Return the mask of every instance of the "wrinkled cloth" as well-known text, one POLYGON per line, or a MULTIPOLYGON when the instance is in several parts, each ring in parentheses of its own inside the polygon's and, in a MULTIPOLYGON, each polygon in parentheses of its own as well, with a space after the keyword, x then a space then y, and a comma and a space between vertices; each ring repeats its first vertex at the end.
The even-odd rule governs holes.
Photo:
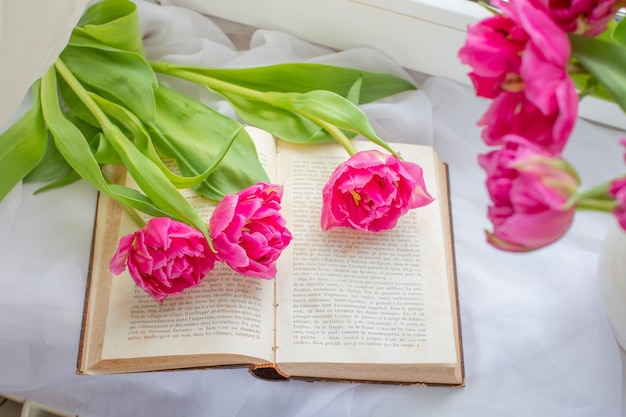
MULTIPOLYGON (((269 382, 255 379, 244 369, 201 370, 106 376, 75 376, 75 371, 97 193, 84 180, 59 190, 33 195, 39 184, 18 185, 0 206, 0 390, 84 417, 113 417, 296 416, 300 417, 367 416, 487 417, 492 416, 621 417, 622 371, 620 352, 607 321, 597 287, 597 259, 606 231, 615 222, 609 215, 578 213, 571 229, 558 244, 524 255, 499 252, 486 244, 483 230, 489 226, 486 214, 488 199, 477 155, 485 151, 476 123, 489 103, 475 97, 471 88, 444 79, 420 77, 420 89, 363 106, 378 134, 386 140, 432 144, 449 167, 466 378, 465 388, 416 387, 322 382, 269 382)), ((235 47, 221 26, 186 9, 138 1, 140 21, 149 57, 190 64, 232 67, 295 61, 321 62, 391 72, 408 78, 413 76, 381 53, 366 48, 339 52, 300 41, 285 33, 263 30, 253 31, 249 45, 235 47)), ((623 169, 622 152, 615 146, 620 132, 579 120, 564 155, 579 171, 584 185, 592 185, 619 173, 623 169)), ((205 90, 183 83, 172 83, 227 114, 233 114, 227 103, 205 90)))

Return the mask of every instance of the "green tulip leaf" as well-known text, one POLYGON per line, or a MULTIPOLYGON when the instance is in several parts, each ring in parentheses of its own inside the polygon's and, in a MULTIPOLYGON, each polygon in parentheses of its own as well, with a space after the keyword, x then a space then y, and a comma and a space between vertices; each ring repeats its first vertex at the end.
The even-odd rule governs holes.
POLYGON ((129 198, 127 193, 121 192, 124 188, 110 186, 81 131, 63 115, 58 99, 56 75, 53 67, 41 78, 41 100, 43 117, 54 139, 56 147, 76 173, 86 180, 98 190, 114 198, 123 206, 129 206, 143 211, 147 208, 153 208, 160 213, 193 225, 201 231, 209 239, 208 231, 203 221, 187 201, 162 175, 155 166, 142 160, 143 155, 132 146, 125 143, 122 134, 117 132, 113 125, 112 131, 106 136, 112 138, 112 144, 117 147, 118 153, 123 158, 127 168, 142 189, 147 194, 147 198, 137 199, 135 193, 131 193, 135 198, 129 198))
MULTIPOLYGON (((350 77, 345 77, 343 81, 335 85, 332 80, 321 80, 311 75, 311 79, 303 77, 303 73, 308 75, 313 69, 318 70, 317 76, 335 74, 341 79, 341 75, 346 73, 343 68, 313 64, 285 64, 277 66, 263 67, 260 73, 252 72, 260 68, 218 70, 179 66, 166 63, 151 62, 152 67, 157 71, 203 85, 226 98, 233 106, 240 117, 248 122, 268 131, 278 138, 295 143, 315 143, 333 140, 326 126, 335 124, 333 120, 344 119, 335 127, 346 131, 342 134, 349 138, 354 137, 353 132, 360 133, 375 143, 393 152, 386 143, 375 134, 367 119, 354 102, 366 102, 373 97, 367 94, 373 90, 366 88, 368 77, 373 74, 356 70, 347 71, 350 77), (294 103, 306 97, 315 99, 315 106, 328 107, 334 109, 321 117, 309 117, 316 112, 312 107, 309 112, 295 111, 293 104, 300 107, 305 103, 294 103), (264 74, 274 76, 277 74, 283 75, 282 84, 262 84, 264 74), (261 80, 236 79, 230 71, 234 74, 244 71, 250 78, 256 73, 261 80), (331 115, 337 108, 343 114, 338 118, 331 115), (295 74, 281 73, 286 68, 293 69, 295 74), (326 102, 316 93, 324 94, 330 101, 326 102), (346 121, 359 123, 357 127, 349 125, 346 121), (298 74, 298 68, 307 70, 298 74), (320 131, 320 127, 324 127, 326 132, 320 131), (276 90, 267 91, 270 86, 276 90), (314 86, 321 89, 310 89, 314 86), (333 117, 325 119, 329 114, 333 117), (341 107, 347 105, 347 110, 341 107)), ((387 76, 386 80, 401 80, 407 83, 404 89, 415 88, 409 83, 392 75, 382 74, 387 76)), ((318 111, 318 116, 323 114, 318 111)))
POLYGON ((626 110, 626 74, 623 70, 626 66, 626 48, 620 45, 610 43, 597 39, 575 35, 570 35, 570 39, 572 46, 572 56, 576 58, 580 64, 592 74, 596 78, 599 83, 603 85, 617 104, 624 110, 626 110))
POLYGON ((345 98, 331 92, 319 90, 302 94, 294 93, 266 93, 268 101, 279 107, 286 109, 296 114, 301 115, 310 120, 323 122, 322 127, 327 123, 333 125, 338 128, 354 132, 361 135, 392 153, 395 153, 391 147, 377 135, 366 116, 359 107, 345 98))
MULTIPOLYGON (((223 144, 222 148, 213 163, 205 171, 198 175, 189 177, 181 176, 174 173, 164 164, 159 155, 152 142, 152 138, 147 133, 142 124, 134 115, 124 108, 116 104, 106 100, 99 96, 91 94, 91 96, 94 100, 102 109, 105 113, 117 121, 130 135, 134 140, 136 147, 154 163, 158 166, 168 179, 171 182, 178 188, 191 188, 207 178, 211 173, 215 171, 227 153, 234 142, 239 131, 237 131, 223 144)), ((160 134, 159 130, 153 129, 152 134, 160 134)))
POLYGON ((117 152, 115 148, 107 139, 103 132, 98 132, 89 142, 93 153, 97 161, 101 165, 119 165, 123 163, 117 152))
POLYGON ((48 141, 48 135, 42 114, 41 106, 38 95, 38 84, 33 90, 35 97, 32 106, 22 117, 0 136, 0 164, 3 168, 0 183, 0 201, 15 187, 15 185, 37 166, 45 155, 48 141))
POLYGON ((415 85, 408 81, 395 75, 371 72, 352 68, 312 63, 291 63, 249 68, 214 68, 192 67, 167 63, 152 63, 156 71, 178 76, 185 72, 215 79, 242 87, 262 92, 272 91, 279 92, 292 92, 303 93, 316 90, 327 90, 346 97, 357 81, 361 79, 361 85, 358 104, 367 103, 408 90, 416 90, 415 85))
POLYGON ((73 35, 79 35, 91 38, 104 44, 123 50, 135 52, 145 56, 136 10, 136 6, 133 2, 125 0, 109 0, 95 3, 87 9, 79 21, 77 27, 73 30, 73 35))
POLYGON ((269 181, 267 174, 259 162, 255 146, 246 131, 241 129, 241 124, 209 107, 162 85, 156 91, 157 114, 156 123, 153 127, 158 134, 151 134, 154 143, 158 150, 176 160, 183 175, 196 176, 206 171, 211 162, 217 159, 224 146, 236 132, 234 143, 219 165, 215 169, 204 181, 194 187, 198 193, 214 201, 219 201, 227 194, 232 194, 259 181, 269 181))
POLYGON ((362 87, 363 82, 363 78, 361 77, 360 76, 350 88, 346 96, 347 99, 352 103, 357 105, 359 104, 362 87))
MULTIPOLYGON (((67 84, 63 78, 59 78, 58 81, 59 90, 64 104, 66 116, 75 124, 81 123, 80 127, 86 124, 91 125, 95 131, 101 131, 99 123, 93 115, 87 108, 72 89, 67 84)), ((93 134, 85 134, 86 137, 92 137, 98 132, 93 132, 93 134)))
POLYGON ((125 108, 103 98, 95 94, 90 94, 90 96, 103 112, 118 124, 134 141, 136 147, 154 163, 158 166, 168 179, 173 184, 178 188, 187 188, 192 186, 203 179, 182 177, 173 173, 162 161, 152 143, 152 139, 146 131, 141 121, 135 115, 125 108))
POLYGON ((100 191, 113 196, 106 181, 86 139, 78 127, 72 123, 63 115, 58 100, 56 75, 53 67, 41 78, 41 99, 43 116, 58 150, 71 167, 83 178, 100 191))
POLYGON ((89 138, 95 138, 97 134, 103 132, 99 125, 93 125, 84 121, 80 118, 76 117, 76 115, 72 112, 68 112, 64 113, 67 119, 79 128, 83 134, 88 140, 90 143, 94 140, 89 140, 89 138))
POLYGON ((608 29, 602 34, 598 36, 598 38, 613 42, 623 46, 626 45, 626 23, 623 18, 617 23, 613 20, 608 21, 608 29))
POLYGON ((110 184, 109 187, 113 194, 117 196, 121 202, 141 212, 153 217, 172 217, 168 212, 164 211, 145 195, 135 189, 117 184, 110 184))
POLYGON ((29 174, 24 177, 24 182, 47 182, 69 174, 73 170, 59 152, 54 144, 53 138, 47 134, 47 143, 46 150, 41 161, 29 174))
POLYGON ((51 182, 45 186, 42 187, 36 190, 34 194, 37 194, 55 189, 61 188, 65 186, 69 185, 81 179, 80 175, 74 171, 70 171, 62 176, 56 180, 51 182))
POLYGON ((318 125, 304 117, 287 109, 275 106, 265 101, 248 99, 238 95, 224 92, 220 92, 231 104, 239 116, 248 123, 267 131, 277 138, 289 142, 303 144, 310 144, 331 142, 335 139, 318 125))
POLYGON ((103 126, 106 136, 122 160, 124 165, 133 179, 148 198, 164 211, 173 215, 170 216, 193 226, 203 233, 208 240, 210 240, 206 224, 189 202, 168 179, 165 175, 148 157, 138 150, 116 125, 103 126))
POLYGON ((155 113, 154 90, 158 84, 156 77, 150 66, 145 59, 136 53, 118 50, 107 50, 88 47, 81 47, 69 45, 63 52, 60 58, 78 80, 88 89, 116 103, 123 105, 140 117, 143 121, 153 121, 155 113))

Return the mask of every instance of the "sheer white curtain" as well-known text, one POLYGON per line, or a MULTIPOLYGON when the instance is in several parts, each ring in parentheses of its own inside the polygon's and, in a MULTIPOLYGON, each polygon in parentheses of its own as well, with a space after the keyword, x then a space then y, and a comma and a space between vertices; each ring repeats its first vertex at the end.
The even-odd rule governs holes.
POLYGON ((54 2, 38 0, 22 0, 18 1, 0 1, 0 57, 2 63, 0 67, 0 89, 2 96, 0 103, 0 128, 6 123, 17 109, 29 87, 35 79, 39 78, 56 58, 66 44, 72 29, 80 17, 88 0, 55 0, 54 2))

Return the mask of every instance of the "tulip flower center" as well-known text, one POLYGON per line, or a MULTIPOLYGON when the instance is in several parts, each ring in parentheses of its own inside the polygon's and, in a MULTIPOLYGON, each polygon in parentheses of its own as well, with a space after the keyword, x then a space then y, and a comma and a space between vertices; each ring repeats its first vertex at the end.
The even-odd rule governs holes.
POLYGON ((351 194, 354 201, 355 205, 359 205, 360 203, 361 198, 362 198, 360 194, 359 194, 354 190, 349 190, 349 191, 351 194))
POLYGON ((524 82, 518 74, 510 73, 505 75, 505 79, 501 85, 502 89, 511 92, 519 92, 524 90, 524 82))

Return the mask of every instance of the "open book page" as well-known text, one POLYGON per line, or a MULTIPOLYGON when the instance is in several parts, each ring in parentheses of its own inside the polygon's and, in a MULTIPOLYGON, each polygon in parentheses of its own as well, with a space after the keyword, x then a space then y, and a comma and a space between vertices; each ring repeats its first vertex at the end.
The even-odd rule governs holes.
MULTIPOLYGON (((320 228, 321 191, 335 167, 349 157, 344 149, 335 144, 307 148, 278 143, 278 159, 280 182, 285 185, 284 210, 294 237, 290 246, 280 258, 277 286, 277 362, 283 371, 290 373, 289 363, 331 362, 336 363, 457 363, 457 358, 449 282, 453 266, 446 258, 447 230, 442 230, 442 205, 447 204, 447 195, 440 195, 436 180, 442 172, 430 147, 394 145, 406 160, 418 163, 424 170, 428 190, 436 199, 428 206, 413 210, 402 218, 394 229, 383 233, 371 233, 342 228, 324 232, 320 228)), ((368 142, 354 142, 363 149, 370 149, 374 146, 368 142)))
MULTIPOLYGON (((102 358, 132 358, 136 357, 226 353, 262 358, 271 362, 274 342, 274 282, 239 275, 220 263, 216 263, 216 268, 197 286, 189 289, 179 295, 166 298, 161 306, 135 285, 127 272, 117 276, 111 275, 110 296, 102 354, 102 358)), ((214 204, 190 190, 180 190, 208 223, 214 204)), ((269 173, 274 170, 273 166, 275 153, 274 142, 270 135, 270 140, 260 140, 256 142, 259 154, 269 173)), ((138 229, 127 215, 123 215, 119 229, 119 237, 138 229)), ((109 260, 112 253, 104 257, 109 260)))

